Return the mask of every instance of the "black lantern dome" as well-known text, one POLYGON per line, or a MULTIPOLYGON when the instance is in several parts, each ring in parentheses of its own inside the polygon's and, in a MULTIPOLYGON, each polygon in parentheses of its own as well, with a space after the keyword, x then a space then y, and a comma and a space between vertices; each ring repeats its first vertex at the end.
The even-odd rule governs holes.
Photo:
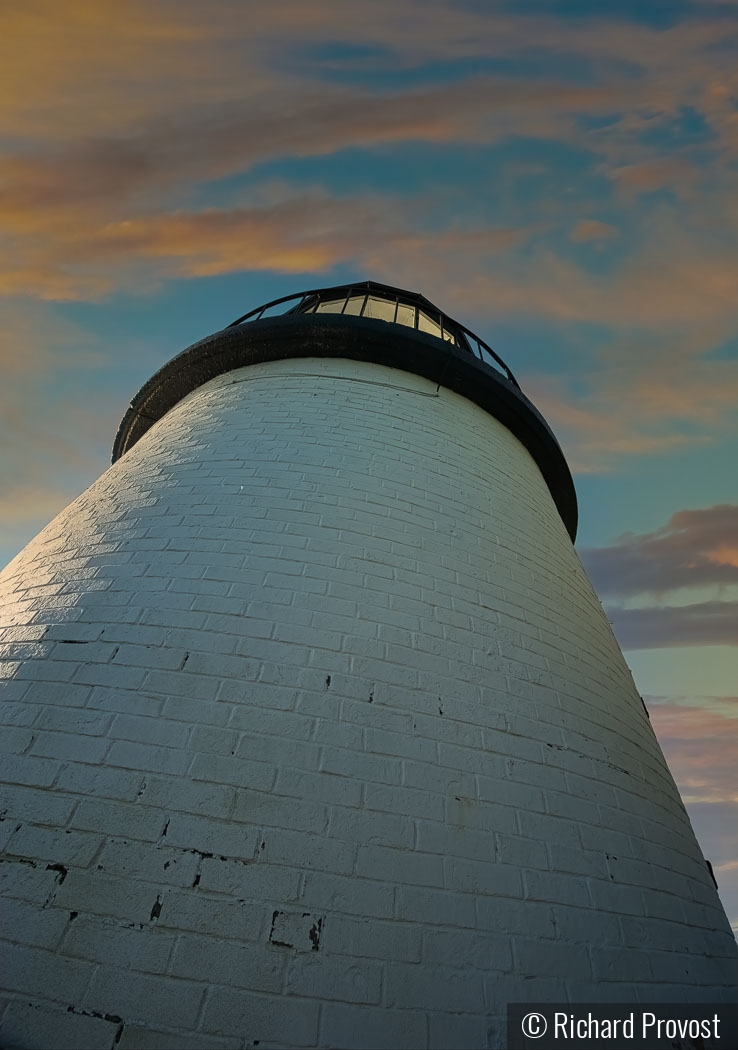
POLYGON ((510 368, 489 345, 420 294, 370 281, 299 292, 271 301, 234 320, 228 327, 192 345, 165 365, 139 390, 121 424, 113 448, 113 463, 130 449, 154 424, 193 390, 224 372, 263 362, 296 357, 343 358, 369 361, 420 375, 461 395, 479 405, 506 426, 528 449, 541 471, 572 540, 576 534, 578 512, 573 480, 561 449, 547 422, 523 393, 510 368))

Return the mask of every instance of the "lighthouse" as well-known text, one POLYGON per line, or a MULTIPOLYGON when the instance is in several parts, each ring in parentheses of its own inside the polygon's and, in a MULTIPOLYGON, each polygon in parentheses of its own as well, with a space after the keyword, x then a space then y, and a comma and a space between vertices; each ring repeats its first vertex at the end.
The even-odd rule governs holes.
POLYGON ((420 295, 371 282, 304 292, 264 306, 181 353, 154 375, 134 398, 115 439, 112 466, 25 548, 0 576, 4 760, 0 768, 4 906, 2 1047, 355 1047, 504 1047, 507 1002, 726 1001, 734 994, 737 950, 712 879, 622 654, 573 546, 578 510, 571 475, 551 429, 491 347, 420 295))

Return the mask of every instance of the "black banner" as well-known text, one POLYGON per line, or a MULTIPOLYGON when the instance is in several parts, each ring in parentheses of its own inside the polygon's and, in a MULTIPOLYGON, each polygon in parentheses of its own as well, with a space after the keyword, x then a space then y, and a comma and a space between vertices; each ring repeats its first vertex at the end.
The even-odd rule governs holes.
POLYGON ((736 1050, 738 1046, 738 1005, 701 1003, 696 1004, 674 1003, 633 1004, 623 1003, 552 1004, 508 1003, 507 1028, 507 1050, 736 1050))

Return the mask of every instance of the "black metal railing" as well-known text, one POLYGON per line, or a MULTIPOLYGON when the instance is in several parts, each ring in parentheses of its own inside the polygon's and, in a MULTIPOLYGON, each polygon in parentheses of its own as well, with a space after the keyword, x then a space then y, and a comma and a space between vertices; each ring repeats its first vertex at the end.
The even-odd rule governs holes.
POLYGON ((462 351, 470 353, 482 362, 500 372, 519 390, 519 385, 511 370, 498 354, 468 328, 451 318, 420 294, 368 281, 359 283, 305 291, 281 297, 259 307, 240 317, 227 327, 233 327, 263 318, 291 314, 324 313, 371 318, 405 326, 448 342, 462 351))

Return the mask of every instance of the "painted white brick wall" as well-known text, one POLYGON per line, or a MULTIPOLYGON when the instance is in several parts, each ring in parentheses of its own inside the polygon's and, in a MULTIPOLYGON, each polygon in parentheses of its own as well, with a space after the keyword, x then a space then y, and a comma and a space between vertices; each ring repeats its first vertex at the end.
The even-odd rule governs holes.
POLYGON ((4 846, 6 995, 0 1026, 2 1046, 166 1047, 501 1046, 507 1000, 728 999, 735 981, 736 948, 699 848, 622 656, 532 457, 506 429, 477 406, 418 377, 368 363, 299 359, 259 365, 221 376, 191 394, 34 540, 0 577, 5 624, 0 641, 5 732, 0 811, 4 846))

